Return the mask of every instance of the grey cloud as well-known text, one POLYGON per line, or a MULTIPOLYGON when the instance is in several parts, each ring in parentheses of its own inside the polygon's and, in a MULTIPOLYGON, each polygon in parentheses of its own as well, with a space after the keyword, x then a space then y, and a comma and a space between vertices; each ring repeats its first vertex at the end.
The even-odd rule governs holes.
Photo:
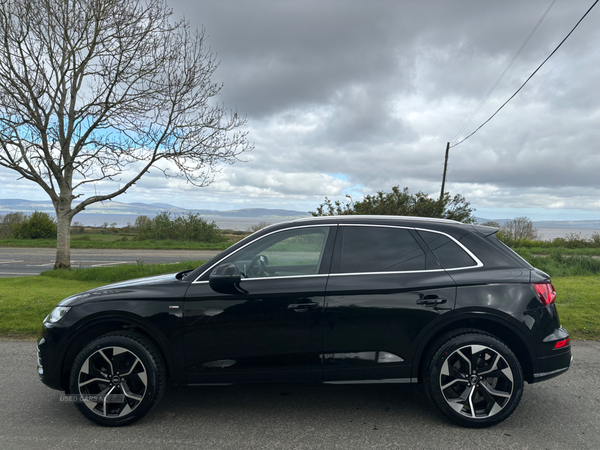
MULTIPOLYGON (((213 80, 225 83, 218 100, 248 116, 250 137, 257 144, 250 163, 224 167, 212 186, 198 191, 181 180, 164 180, 159 170, 142 179, 129 195, 162 196, 162 201, 177 199, 182 206, 193 201, 215 204, 266 205, 310 209, 308 202, 316 204, 326 195, 343 197, 346 192, 371 193, 397 184, 437 195, 440 186, 445 142, 452 139, 505 67, 548 6, 551 0, 489 2, 472 0, 396 1, 303 0, 299 1, 170 0, 177 16, 184 14, 194 27, 206 26, 209 44, 222 60, 213 80), (324 174, 344 173, 347 183, 324 174)), ((486 207, 530 207, 555 209, 562 204, 600 212, 600 205, 592 200, 598 195, 600 94, 597 84, 600 74, 600 32, 597 8, 530 83, 498 116, 467 142, 451 150, 448 185, 486 207)), ((504 102, 560 41, 591 4, 588 0, 558 1, 490 99, 462 136, 472 131, 504 102)))
MULTIPOLYGON (((252 115, 269 114, 290 107, 328 100, 335 91, 358 81, 375 84, 385 80, 388 89, 395 91, 415 88, 405 76, 414 73, 418 57, 429 57, 435 60, 442 89, 453 88, 452 78, 456 77, 463 81, 463 94, 480 96, 472 81, 480 83, 483 91, 491 84, 483 77, 475 77, 482 69, 470 70, 474 63, 487 60, 508 61, 521 44, 548 5, 546 1, 518 2, 433 1, 425 2, 394 2, 386 1, 364 2, 332 1, 274 2, 250 1, 191 2, 180 0, 174 3, 178 12, 184 12, 194 25, 207 25, 211 43, 223 58, 219 74, 225 83, 223 98, 252 115), (391 73, 400 74, 394 83, 389 83, 391 73)), ((564 6, 559 1, 522 55, 523 59, 545 55, 572 26, 586 3, 577 1, 564 6)))

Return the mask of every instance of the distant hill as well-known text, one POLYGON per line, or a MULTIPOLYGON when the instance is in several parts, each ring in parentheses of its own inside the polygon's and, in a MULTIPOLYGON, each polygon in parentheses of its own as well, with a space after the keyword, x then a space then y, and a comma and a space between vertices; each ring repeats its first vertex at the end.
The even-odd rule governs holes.
MULTIPOLYGON (((140 203, 125 203, 114 201, 99 203, 88 206, 83 213, 104 214, 113 214, 144 215, 153 216, 162 212, 167 211, 177 214, 197 213, 203 216, 230 218, 278 218, 282 217, 289 218, 304 217, 309 216, 308 212, 282 209, 252 208, 224 211, 207 209, 187 209, 164 203, 154 203, 150 204, 140 203)), ((36 211, 41 211, 54 214, 54 207, 50 201, 33 201, 21 199, 0 199, 0 214, 5 214, 11 212, 17 212, 30 213, 36 211)))
MULTIPOLYGON (((537 228, 561 228, 600 229, 600 220, 585 220, 569 221, 565 220, 563 221, 533 221, 533 226, 537 228)), ((511 219, 488 219, 476 217, 477 223, 481 224, 492 221, 497 223, 502 226, 511 219)))
MULTIPOLYGON (((82 214, 94 215, 97 220, 104 214, 128 216, 127 221, 135 221, 135 216, 144 215, 151 217, 165 211, 169 211, 174 214, 196 213, 206 217, 228 219, 232 218, 273 219, 284 219, 307 217, 311 215, 304 211, 280 209, 250 208, 223 211, 210 209, 188 209, 164 203, 154 203, 148 204, 139 202, 133 203, 126 203, 115 201, 109 201, 102 203, 96 203, 86 208, 82 214)), ((29 214, 37 210, 49 213, 54 215, 54 209, 51 201, 35 201, 20 199, 0 199, 0 215, 12 212, 21 212, 29 214)), ((564 220, 562 221, 533 221, 534 226, 541 228, 579 228, 600 229, 600 220, 586 220, 572 221, 564 220)), ((492 220, 476 217, 477 222, 481 224, 492 220)), ((511 219, 493 219, 501 225, 511 219)), ((77 218, 82 217, 78 214, 77 218)))

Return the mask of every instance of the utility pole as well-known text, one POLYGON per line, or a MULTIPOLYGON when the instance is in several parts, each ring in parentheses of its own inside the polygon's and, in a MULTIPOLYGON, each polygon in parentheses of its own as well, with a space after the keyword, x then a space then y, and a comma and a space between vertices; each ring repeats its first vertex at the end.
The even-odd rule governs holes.
POLYGON ((449 154, 450 142, 448 142, 447 145, 445 155, 445 159, 443 175, 440 197, 439 201, 441 202, 443 198, 444 194, 446 177, 448 161, 449 154))

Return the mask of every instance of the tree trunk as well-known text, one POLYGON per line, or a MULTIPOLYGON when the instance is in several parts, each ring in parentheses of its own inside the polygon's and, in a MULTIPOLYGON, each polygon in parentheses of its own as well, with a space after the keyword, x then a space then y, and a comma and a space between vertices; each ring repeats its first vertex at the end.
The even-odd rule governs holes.
POLYGON ((54 269, 70 269, 70 229, 73 216, 70 204, 64 204, 68 202, 59 201, 59 205, 55 205, 57 220, 57 248, 56 259, 54 269))

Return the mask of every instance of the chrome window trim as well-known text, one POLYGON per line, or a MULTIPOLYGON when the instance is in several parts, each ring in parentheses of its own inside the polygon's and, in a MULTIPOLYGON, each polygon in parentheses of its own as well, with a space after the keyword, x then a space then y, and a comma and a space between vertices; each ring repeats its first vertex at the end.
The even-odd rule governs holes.
MULTIPOLYGON (((245 278, 241 278, 243 282, 249 281, 266 280, 287 279, 308 278, 328 277, 330 274, 312 274, 310 275, 295 275, 281 276, 265 277, 245 278)), ((200 284, 209 283, 208 279, 203 281, 194 281, 193 284, 200 284)))
POLYGON ((243 249, 249 245, 266 237, 280 232, 304 228, 344 226, 345 227, 370 227, 395 228, 427 232, 439 234, 445 236, 454 242, 476 262, 476 265, 445 269, 429 269, 409 271, 368 272, 348 273, 337 273, 271 277, 245 278, 241 281, 246 281, 272 279, 279 279, 333 276, 337 277, 342 276, 369 275, 389 275, 400 274, 423 273, 446 272, 462 270, 470 270, 483 267, 484 265, 472 252, 456 239, 447 233, 435 230, 397 225, 373 224, 359 224, 334 223, 330 224, 321 224, 298 226, 274 231, 263 236, 260 239, 251 241, 211 266, 195 279, 192 284, 208 283, 208 281, 197 281, 208 272, 218 265, 225 259, 243 249))
MULTIPOLYGON (((203 276, 217 266, 223 261, 233 255, 250 245, 263 239, 274 234, 286 231, 308 228, 324 228, 326 227, 331 228, 337 226, 337 224, 316 224, 310 225, 297 226, 286 228, 280 230, 276 230, 266 234, 258 239, 253 240, 247 243, 218 261, 203 272, 191 283, 196 284, 203 283, 209 281, 199 281, 203 276)), ((327 274, 315 274, 311 275, 305 275, 281 277, 271 277, 249 278, 244 278, 243 281, 258 279, 292 278, 300 277, 313 276, 320 275, 327 276, 327 274)))
POLYGON ((346 276, 369 275, 379 275, 402 274, 423 273, 444 272, 446 269, 430 269, 428 270, 401 271, 376 272, 359 272, 337 273, 330 273, 329 276, 333 277, 346 276))
POLYGON ((452 271, 470 269, 479 268, 485 265, 465 246, 456 239, 446 233, 440 232, 441 231, 419 228, 415 228, 415 230, 420 231, 435 233, 443 235, 449 238, 457 244, 461 248, 476 262, 476 266, 468 266, 455 268, 445 269, 447 271, 452 271))
POLYGON ((484 266, 484 264, 467 248, 455 238, 448 234, 440 231, 422 228, 391 225, 377 224, 338 224, 342 227, 349 227, 353 226, 362 227, 372 227, 395 228, 435 233, 445 236, 454 242, 470 256, 475 261, 476 265, 445 269, 429 269, 410 271, 371 272, 349 273, 343 273, 329 274, 332 276, 369 274, 391 274, 414 273, 449 271, 465 270, 476 269, 484 266))

